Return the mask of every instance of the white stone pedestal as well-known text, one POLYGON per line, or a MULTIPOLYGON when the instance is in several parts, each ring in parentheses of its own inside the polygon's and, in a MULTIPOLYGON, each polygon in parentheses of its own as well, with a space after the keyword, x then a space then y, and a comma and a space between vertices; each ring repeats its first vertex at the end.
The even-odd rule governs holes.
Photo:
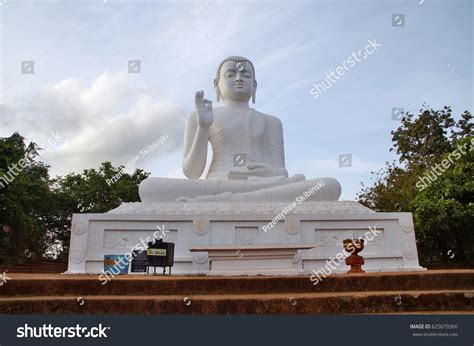
MULTIPOLYGON (((298 251, 292 260, 292 266, 295 272, 301 272, 309 274, 326 266, 326 262, 342 251, 343 239, 363 237, 369 231, 369 227, 377 229, 380 233, 375 239, 366 242, 365 248, 360 254, 366 260, 363 268, 366 272, 389 271, 407 271, 424 270, 419 265, 412 217, 411 213, 377 213, 355 202, 305 202, 299 205, 283 218, 275 222, 275 226, 266 231, 262 229, 287 207, 287 203, 247 203, 243 204, 229 203, 161 203, 157 204, 129 203, 105 214, 73 214, 68 273, 100 273, 103 268, 103 255, 108 254, 124 254, 148 238, 152 240, 154 232, 164 225, 166 231, 164 241, 175 242, 175 263, 173 267, 173 274, 207 274, 210 270, 207 252, 189 252, 190 247, 217 245, 241 246, 256 245, 286 245, 291 244, 297 246, 311 244, 316 247, 309 250, 298 251)), ((347 272, 348 266, 341 264, 331 272, 335 273, 347 272)), ((270 267, 264 274, 275 275, 270 267)))

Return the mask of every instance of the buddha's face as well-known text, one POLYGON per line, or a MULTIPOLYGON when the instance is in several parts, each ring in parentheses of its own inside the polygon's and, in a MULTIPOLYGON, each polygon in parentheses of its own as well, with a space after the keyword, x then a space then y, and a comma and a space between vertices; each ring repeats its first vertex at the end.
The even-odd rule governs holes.
POLYGON ((220 94, 223 99, 237 101, 248 101, 252 96, 256 87, 256 83, 254 79, 253 69, 249 62, 245 61, 226 61, 221 68, 219 78, 217 84, 220 94))

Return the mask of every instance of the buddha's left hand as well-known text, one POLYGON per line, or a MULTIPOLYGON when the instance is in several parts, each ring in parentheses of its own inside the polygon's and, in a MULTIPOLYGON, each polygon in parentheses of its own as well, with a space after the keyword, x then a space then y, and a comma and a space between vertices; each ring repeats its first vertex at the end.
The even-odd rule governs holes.
POLYGON ((251 176, 267 177, 276 176, 276 170, 271 166, 267 164, 263 163, 250 163, 245 167, 240 167, 235 169, 231 169, 228 175, 228 179, 246 179, 251 176))

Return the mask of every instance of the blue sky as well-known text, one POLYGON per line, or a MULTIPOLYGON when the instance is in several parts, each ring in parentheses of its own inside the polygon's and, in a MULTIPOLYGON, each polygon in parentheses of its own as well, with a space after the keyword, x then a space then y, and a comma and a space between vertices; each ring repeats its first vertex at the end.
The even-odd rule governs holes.
POLYGON ((360 189, 360 182, 370 182, 370 172, 383 167, 385 162, 396 158, 390 151, 391 133, 400 123, 392 118, 392 107, 399 107, 416 113, 424 102, 434 109, 450 104, 457 116, 465 110, 472 111, 473 91, 473 1, 439 1, 429 0, 391 1, 297 1, 289 2, 253 1, 83 1, 0 1, 1 68, 0 89, 0 136, 9 136, 15 129, 32 141, 44 143, 52 132, 59 132, 64 139, 43 153, 43 159, 51 164, 53 173, 61 174, 93 167, 108 159, 117 165, 126 163, 144 147, 167 133, 169 140, 158 149, 137 162, 135 166, 151 172, 155 176, 184 177, 181 172, 182 142, 184 119, 193 108, 195 90, 202 90, 217 105, 212 84, 218 64, 229 55, 247 56, 255 65, 258 84, 256 110, 280 117, 284 125, 286 164, 289 174, 304 173, 308 179, 331 175, 341 181, 344 199, 353 200, 360 189), (355 52, 367 45, 369 39, 381 45, 375 52, 349 69, 327 90, 315 99, 310 93, 311 88, 355 52), (34 61, 34 74, 21 74, 21 61, 34 61), (339 167, 339 154, 352 154, 352 167, 339 167), (140 73, 128 73, 128 60, 140 60, 140 73), (392 26, 392 14, 404 14, 404 27, 392 26))

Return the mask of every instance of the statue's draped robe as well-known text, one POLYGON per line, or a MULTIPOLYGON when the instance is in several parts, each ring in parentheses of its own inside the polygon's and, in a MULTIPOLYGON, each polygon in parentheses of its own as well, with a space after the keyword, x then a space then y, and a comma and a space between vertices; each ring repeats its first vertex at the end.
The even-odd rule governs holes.
POLYGON ((260 113, 252 109, 248 109, 242 116, 228 123, 221 121, 217 116, 210 128, 209 134, 213 152, 213 158, 205 180, 197 179, 149 178, 140 183, 140 195, 142 202, 161 201, 159 202, 175 201, 179 198, 193 199, 207 201, 272 201, 293 200, 305 191, 323 182, 328 184, 315 196, 308 199, 315 200, 334 200, 340 197, 340 185, 333 178, 325 178, 310 180, 305 180, 304 176, 299 174, 289 178, 285 166, 282 123, 278 118, 260 113), (233 157, 237 154, 245 154, 246 164, 253 163, 265 163, 275 168, 275 176, 269 177, 260 177, 252 176, 247 179, 233 179, 229 180, 227 176, 230 170, 235 169, 233 157))
POLYGON ((284 157, 282 148, 282 144, 279 140, 282 136, 281 124, 278 119, 258 113, 250 108, 241 118, 233 120, 230 124, 222 124, 217 121, 210 129, 210 140, 213 150, 213 158, 206 179, 227 179, 227 175, 230 170, 234 168, 234 155, 245 154, 247 163, 266 163, 273 167, 279 167, 284 168, 284 157))

